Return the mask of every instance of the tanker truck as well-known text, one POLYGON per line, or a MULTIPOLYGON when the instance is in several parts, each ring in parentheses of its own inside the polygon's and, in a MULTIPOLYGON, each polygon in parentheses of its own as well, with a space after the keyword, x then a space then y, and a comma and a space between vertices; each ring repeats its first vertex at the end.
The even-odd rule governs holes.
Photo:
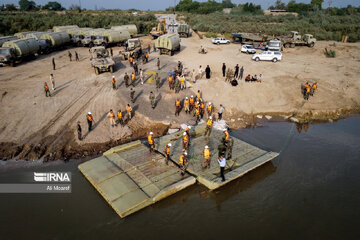
POLYGON ((137 28, 136 25, 132 24, 134 25, 129 25, 113 26, 112 25, 111 30, 122 31, 128 31, 131 36, 132 37, 138 34, 137 28))
POLYGON ((119 31, 113 30, 106 30, 100 35, 102 36, 97 36, 95 40, 94 41, 94 45, 98 46, 102 45, 101 46, 107 47, 110 45, 122 45, 120 44, 130 39, 130 34, 128 31, 124 30, 119 31))
POLYGON ((39 49, 39 45, 36 39, 32 38, 25 38, 23 39, 14 40, 6 42, 5 42, 1 48, 0 49, 0 64, 4 65, 5 64, 9 64, 14 67, 17 61, 21 61, 26 58, 34 58, 39 49))
POLYGON ((53 49, 62 48, 70 43, 70 37, 68 33, 66 32, 48 32, 50 33, 45 33, 41 35, 40 39, 46 39, 50 42, 52 50, 53 49))
POLYGON ((180 24, 177 28, 177 32, 180 36, 181 37, 187 38, 187 37, 191 36, 190 26, 187 24, 180 24))
POLYGON ((155 48, 159 49, 160 50, 160 54, 167 54, 172 56, 173 55, 175 51, 180 51, 180 39, 178 34, 166 34, 159 37, 155 40, 155 48))

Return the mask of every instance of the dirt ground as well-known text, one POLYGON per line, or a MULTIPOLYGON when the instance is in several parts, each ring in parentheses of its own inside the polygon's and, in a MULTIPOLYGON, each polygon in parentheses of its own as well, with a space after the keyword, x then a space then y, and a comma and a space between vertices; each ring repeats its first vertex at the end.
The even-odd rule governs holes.
MULTIPOLYGON (((81 150, 85 155, 100 153, 119 143, 145 137, 150 130, 157 136, 164 134, 169 127, 179 127, 181 123, 194 124, 194 117, 181 112, 180 117, 174 117, 174 104, 177 97, 183 100, 185 96, 190 96, 200 89, 205 100, 213 102, 217 108, 221 103, 226 107, 224 118, 234 127, 245 127, 254 115, 261 114, 288 116, 294 116, 300 119, 323 119, 341 117, 343 113, 358 112, 360 103, 359 80, 360 43, 350 44, 338 43, 334 46, 330 46, 333 42, 319 41, 314 48, 302 47, 287 49, 283 52, 283 60, 277 63, 252 61, 251 56, 239 52, 240 45, 235 44, 223 45, 213 45, 210 39, 201 39, 194 33, 191 38, 181 39, 181 51, 172 56, 159 55, 159 51, 150 53, 150 62, 144 65, 140 64, 149 79, 142 86, 138 80, 135 90, 135 103, 131 105, 135 111, 135 117, 125 126, 111 127, 107 116, 109 109, 124 111, 126 104, 130 102, 130 89, 125 87, 123 80, 124 73, 132 71, 127 61, 120 61, 119 52, 123 48, 113 47, 116 63, 115 72, 96 75, 90 65, 88 48, 71 48, 40 56, 35 60, 23 62, 13 68, 6 66, 0 68, 0 158, 7 159, 17 156, 22 159, 35 159, 43 157, 48 160, 61 158, 69 152, 69 157, 82 157, 81 150), (167 82, 167 72, 176 66, 178 60, 183 62, 184 67, 197 72, 199 65, 209 65, 212 71, 211 79, 206 80, 205 76, 194 84, 190 83, 187 89, 177 94, 169 90, 167 82), (221 72, 222 63, 233 69, 235 65, 244 66, 244 75, 263 74, 263 83, 247 83, 240 81, 238 87, 232 87, 229 83, 225 82, 221 72), (319 87, 314 96, 307 101, 302 98, 300 86, 307 81, 318 82, 319 87), (54 74, 56 85, 55 91, 51 91, 53 97, 45 97, 43 86, 45 81, 50 84, 49 78, 50 73, 54 74), (155 83, 151 77, 156 70, 156 60, 159 56, 162 67, 159 71, 162 83, 160 90, 156 90, 155 83), (93 114, 95 122, 94 131, 87 132, 86 114, 90 110, 93 114), (76 139, 76 123, 79 119, 81 123, 85 139, 81 142, 76 139), (323 52, 325 47, 336 50, 337 58, 326 58, 323 52), (154 91, 156 98, 156 109, 151 109, 149 99, 149 91, 154 91), (80 62, 69 61, 68 51, 79 53, 80 62), (111 75, 116 77, 118 89, 113 91, 111 84, 111 75), (208 54, 198 54, 201 44, 208 50, 208 54), (56 71, 52 70, 51 57, 55 57, 56 71)), ((147 36, 141 38, 145 47, 154 42, 147 36)))

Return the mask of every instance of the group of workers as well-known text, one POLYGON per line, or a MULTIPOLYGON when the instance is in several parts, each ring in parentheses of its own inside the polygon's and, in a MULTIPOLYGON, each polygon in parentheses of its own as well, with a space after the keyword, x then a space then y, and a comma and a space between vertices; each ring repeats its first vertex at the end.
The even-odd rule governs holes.
MULTIPOLYGON (((226 161, 232 158, 233 139, 230 136, 228 130, 223 130, 223 136, 217 150, 218 150, 218 160, 220 167, 220 172, 222 181, 225 181, 224 171, 226 165, 226 161)), ((191 134, 190 135, 191 126, 187 126, 184 130, 182 137, 182 152, 179 158, 179 165, 181 169, 181 175, 184 175, 187 168, 190 160, 188 157, 189 148, 190 144, 191 134)), ((203 156, 203 161, 201 165, 203 169, 210 168, 211 166, 211 161, 212 155, 210 147, 206 145, 201 153, 202 158, 203 156)), ((165 145, 164 153, 165 159, 165 163, 168 164, 171 159, 171 148, 173 144, 169 143, 165 145)), ((149 146, 150 153, 153 153, 155 150, 155 146, 154 133, 150 132, 147 138, 149 146)))
POLYGON ((304 99, 307 100, 309 99, 309 96, 313 96, 313 95, 317 88, 317 82, 316 82, 311 85, 310 86, 309 82, 306 82, 306 84, 302 86, 302 91, 304 99))
POLYGON ((259 82, 261 83, 263 78, 262 75, 261 73, 258 77, 256 74, 253 76, 252 77, 249 73, 245 78, 245 82, 259 82))

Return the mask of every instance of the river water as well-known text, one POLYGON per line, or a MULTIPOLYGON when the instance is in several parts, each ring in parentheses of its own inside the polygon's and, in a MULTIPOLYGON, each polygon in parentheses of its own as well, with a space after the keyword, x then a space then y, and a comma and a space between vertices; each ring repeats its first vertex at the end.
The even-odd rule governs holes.
POLYGON ((0 162, 0 182, 13 182, 20 178, 22 174, 28 174, 34 171, 72 171, 72 194, 0 194, 0 239, 360 239, 360 231, 358 227, 360 220, 360 117, 354 117, 331 123, 310 125, 307 131, 303 130, 300 134, 294 124, 281 122, 263 123, 263 127, 233 131, 232 133, 241 139, 264 149, 281 152, 279 157, 241 178, 214 192, 210 192, 200 185, 195 185, 160 202, 124 219, 120 219, 76 168, 80 161, 56 162, 47 164, 0 162))

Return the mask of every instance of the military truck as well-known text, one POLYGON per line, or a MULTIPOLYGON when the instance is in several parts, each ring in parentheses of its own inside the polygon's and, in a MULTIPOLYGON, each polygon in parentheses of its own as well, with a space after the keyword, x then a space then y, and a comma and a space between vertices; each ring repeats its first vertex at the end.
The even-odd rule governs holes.
POLYGON ((79 34, 75 34, 71 39, 71 41, 74 46, 79 46, 77 47, 83 46, 82 41, 85 37, 84 35, 79 34))
POLYGON ((39 46, 37 40, 33 38, 23 38, 25 39, 21 39, 9 41, 5 42, 1 48, 0 49, 0 64, 10 64, 11 66, 15 66, 16 62, 22 60, 26 58, 34 58, 39 49, 39 46))
POLYGON ((126 41, 130 38, 130 34, 128 31, 124 30, 119 31, 115 30, 106 30, 100 35, 102 36, 97 36, 95 40, 93 41, 94 43, 94 45, 99 46, 101 45, 107 47, 110 45, 122 45, 120 44, 126 41))
POLYGON ((109 51, 103 46, 99 46, 97 47, 92 47, 90 50, 91 55, 90 62, 91 60, 91 65, 94 69, 96 75, 97 75, 102 72, 110 71, 112 73, 114 70, 115 61, 109 56, 109 51))
POLYGON ((130 57, 131 56, 136 59, 137 59, 142 55, 142 51, 141 42, 138 38, 133 38, 135 39, 128 39, 126 43, 127 47, 127 51, 125 51, 123 55, 124 55, 124 60, 128 60, 130 57))
POLYGON ((232 43, 236 43, 253 45, 255 47, 260 45, 270 40, 275 39, 271 36, 269 36, 265 34, 257 33, 259 34, 251 33, 232 33, 232 43))
POLYGON ((155 48, 156 48, 160 50, 160 55, 163 54, 173 55, 175 51, 180 51, 180 39, 178 34, 166 34, 159 37, 155 40, 155 48))
POLYGON ((177 29, 177 32, 181 38, 182 37, 186 38, 190 36, 191 36, 190 26, 187 24, 180 24, 177 29))
POLYGON ((305 46, 312 47, 314 46, 316 42, 316 38, 312 37, 314 36, 310 34, 306 34, 302 37, 297 31, 291 31, 290 36, 284 37, 279 37, 279 40, 281 40, 284 47, 287 48, 293 48, 296 46, 305 46))
POLYGON ((45 39, 49 40, 52 49, 62 48, 70 43, 70 37, 68 33, 66 32, 49 32, 41 35, 40 39, 45 39))
POLYGON ((132 37, 138 34, 138 31, 136 25, 132 24, 133 25, 129 25, 113 26, 112 25, 111 30, 122 31, 128 31, 131 36, 132 37))

